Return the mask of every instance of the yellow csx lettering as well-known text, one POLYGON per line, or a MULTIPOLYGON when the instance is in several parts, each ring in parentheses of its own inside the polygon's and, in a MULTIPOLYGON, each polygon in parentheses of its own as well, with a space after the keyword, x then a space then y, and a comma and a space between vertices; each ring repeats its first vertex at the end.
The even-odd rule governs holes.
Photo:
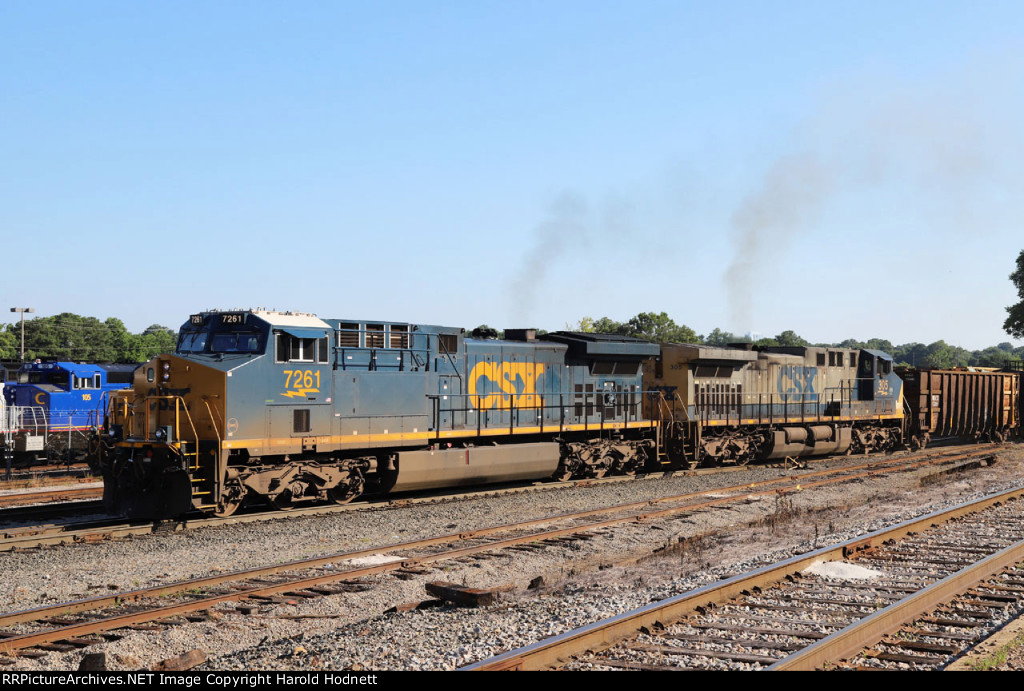
POLYGON ((481 410, 494 408, 503 409, 540 406, 540 398, 536 392, 537 380, 543 375, 545 368, 544 364, 533 363, 481 362, 474 366, 469 376, 468 389, 471 405, 481 410))

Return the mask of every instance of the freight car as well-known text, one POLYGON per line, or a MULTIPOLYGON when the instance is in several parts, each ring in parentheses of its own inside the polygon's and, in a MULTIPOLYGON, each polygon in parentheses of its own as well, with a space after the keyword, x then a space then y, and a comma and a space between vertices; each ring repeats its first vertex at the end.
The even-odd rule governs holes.
POLYGON ((663 443, 671 463, 684 466, 741 464, 756 460, 842 453, 862 453, 891 450, 902 444, 904 415, 902 382, 894 371, 891 355, 875 350, 818 347, 759 347, 747 344, 723 348, 689 344, 665 344, 658 357, 644 365, 645 417, 659 421, 663 443))
POLYGON ((5 446, 12 451, 17 462, 49 458, 65 458, 70 453, 78 453, 84 450, 88 432, 102 425, 107 408, 110 392, 128 387, 135 365, 97 364, 50 360, 40 360, 21 365, 14 375, 14 380, 7 382, 3 388, 5 420, 3 439, 5 446))
POLYGON ((929 368, 898 368, 897 372, 904 382, 907 402, 907 437, 913 447, 923 447, 934 437, 964 438, 979 441, 1000 442, 1020 436, 1020 371, 1004 371, 974 368, 941 369, 929 368))
POLYGON ((505 340, 475 339, 459 328, 320 318, 308 314, 255 310, 195 313, 181 328, 176 353, 153 358, 136 371, 132 390, 112 396, 107 433, 97 447, 108 511, 133 516, 172 517, 193 510, 227 516, 247 502, 267 503, 283 510, 312 499, 344 503, 365 492, 384 493, 461 485, 543 478, 599 477, 609 472, 634 473, 657 455, 657 423, 643 416, 641 362, 657 354, 658 345, 624 337, 558 332, 537 338, 531 330, 507 331, 505 340))

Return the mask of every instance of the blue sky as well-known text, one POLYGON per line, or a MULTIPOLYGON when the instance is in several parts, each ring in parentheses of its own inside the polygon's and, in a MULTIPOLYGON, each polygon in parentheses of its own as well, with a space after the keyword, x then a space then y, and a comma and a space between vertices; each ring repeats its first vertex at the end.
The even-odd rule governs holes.
POLYGON ((880 336, 898 343, 939 340, 975 349, 1011 339, 1001 329, 1006 307, 1019 300, 1008 276, 1021 249, 1024 68, 1020 54, 1024 5, 1018 2, 415 2, 28 3, 0 0, 0 215, 5 259, 0 284, 10 306, 122 319, 135 332, 155 322, 175 327, 199 309, 260 306, 315 312, 321 316, 473 326, 561 328, 586 316, 624 320, 641 311, 663 311, 701 333, 722 329, 772 335, 788 328, 815 342, 880 336))

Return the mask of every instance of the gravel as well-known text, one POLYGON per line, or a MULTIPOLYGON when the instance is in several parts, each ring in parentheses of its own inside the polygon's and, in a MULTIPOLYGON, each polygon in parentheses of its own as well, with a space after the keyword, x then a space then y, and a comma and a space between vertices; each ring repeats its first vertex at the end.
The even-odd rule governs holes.
MULTIPOLYGON (((405 580, 387 574, 369 578, 370 590, 265 606, 246 616, 227 604, 212 613, 211 621, 177 625, 158 632, 125 632, 121 639, 81 650, 13 660, 6 670, 73 670, 87 652, 105 652, 109 669, 138 670, 197 648, 205 652, 210 670, 449 670, 797 553, 804 552, 1015 484, 1022 475, 1024 450, 1001 450, 997 464, 921 483, 931 469, 813 489, 675 519, 621 527, 588 541, 532 552, 506 551, 487 561, 440 565, 428 573, 405 580), (496 605, 477 609, 443 606, 403 612, 384 613, 395 605, 426 600, 425 583, 442 580, 479 588, 514 585, 496 605), (718 535, 683 544, 680 539, 719 530, 718 535), (540 576, 543 586, 528 588, 540 576)), ((185 580, 246 568, 352 551, 520 520, 800 473, 757 466, 735 474, 645 478, 619 484, 547 489, 533 492, 193 530, 97 544, 63 546, 3 555, 9 578, 0 583, 0 598, 8 611, 185 580)))

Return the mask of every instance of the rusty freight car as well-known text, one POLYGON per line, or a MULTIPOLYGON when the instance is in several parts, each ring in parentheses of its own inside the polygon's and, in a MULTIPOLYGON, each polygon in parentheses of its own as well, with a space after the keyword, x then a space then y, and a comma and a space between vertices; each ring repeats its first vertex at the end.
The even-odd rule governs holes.
POLYGON ((1002 441, 1020 436, 1020 373, 972 368, 935 369, 898 368, 897 372, 903 380, 907 413, 907 439, 912 446, 924 446, 934 437, 974 439, 980 441, 1002 441))

